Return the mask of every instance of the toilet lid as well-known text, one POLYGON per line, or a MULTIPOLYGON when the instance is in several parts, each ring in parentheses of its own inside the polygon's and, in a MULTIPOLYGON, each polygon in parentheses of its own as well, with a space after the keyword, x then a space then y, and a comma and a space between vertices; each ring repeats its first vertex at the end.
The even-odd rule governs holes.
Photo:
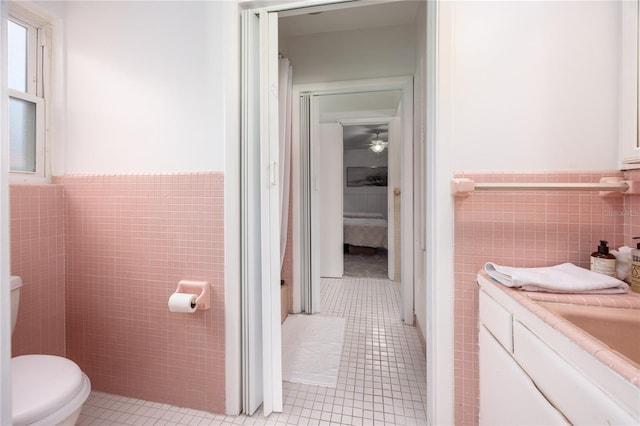
POLYGON ((79 367, 72 361, 62 357, 47 355, 24 355, 13 358, 11 363, 12 375, 12 416, 14 424, 27 424, 32 423, 56 411, 72 400, 83 388, 83 374, 79 367))

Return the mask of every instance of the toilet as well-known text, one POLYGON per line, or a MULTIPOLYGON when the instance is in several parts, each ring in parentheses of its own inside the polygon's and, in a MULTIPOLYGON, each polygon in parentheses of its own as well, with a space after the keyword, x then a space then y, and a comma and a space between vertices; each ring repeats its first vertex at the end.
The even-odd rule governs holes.
MULTIPOLYGON (((62 426, 75 425, 80 413, 82 406, 90 394, 91 386, 88 378, 73 361, 62 357, 49 355, 22 355, 11 359, 12 383, 12 420, 13 426, 31 425, 58 425, 62 426)), ((11 276, 11 308, 12 334, 15 327, 19 306, 22 279, 17 276, 11 276)))

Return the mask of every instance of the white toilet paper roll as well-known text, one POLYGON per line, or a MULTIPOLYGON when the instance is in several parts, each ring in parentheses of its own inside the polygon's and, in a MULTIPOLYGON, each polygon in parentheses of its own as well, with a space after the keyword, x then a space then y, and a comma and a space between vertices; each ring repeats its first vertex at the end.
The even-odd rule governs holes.
POLYGON ((196 311, 196 301, 197 295, 193 294, 185 293, 173 293, 170 297, 168 303, 168 307, 171 312, 175 312, 192 313, 196 311))

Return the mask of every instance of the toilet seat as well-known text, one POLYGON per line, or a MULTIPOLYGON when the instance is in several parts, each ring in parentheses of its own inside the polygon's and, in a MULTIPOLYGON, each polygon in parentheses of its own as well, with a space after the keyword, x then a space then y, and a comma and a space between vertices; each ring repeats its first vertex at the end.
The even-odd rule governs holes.
POLYGON ((90 383, 88 378, 73 361, 58 356, 44 355, 24 355, 13 358, 11 363, 12 377, 12 418, 14 426, 30 424, 55 424, 60 422, 80 408, 87 398, 90 392, 90 383))

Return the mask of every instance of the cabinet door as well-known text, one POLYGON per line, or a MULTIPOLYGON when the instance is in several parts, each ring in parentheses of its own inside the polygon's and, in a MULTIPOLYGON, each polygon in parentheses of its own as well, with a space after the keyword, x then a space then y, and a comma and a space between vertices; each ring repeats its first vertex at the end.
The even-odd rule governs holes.
POLYGON ((580 425, 587 424, 614 425, 638 425, 637 411, 638 404, 624 408, 609 394, 600 389, 597 383, 591 381, 573 365, 552 349, 519 321, 515 321, 513 327, 514 349, 514 355, 522 367, 528 371, 537 386, 564 414, 574 424, 580 425), (628 409, 635 410, 636 418, 628 409))
POLYGON ((537 389, 529 377, 493 336, 481 324, 479 333, 480 355, 480 402, 479 425, 565 425, 569 424, 566 420, 537 389))

